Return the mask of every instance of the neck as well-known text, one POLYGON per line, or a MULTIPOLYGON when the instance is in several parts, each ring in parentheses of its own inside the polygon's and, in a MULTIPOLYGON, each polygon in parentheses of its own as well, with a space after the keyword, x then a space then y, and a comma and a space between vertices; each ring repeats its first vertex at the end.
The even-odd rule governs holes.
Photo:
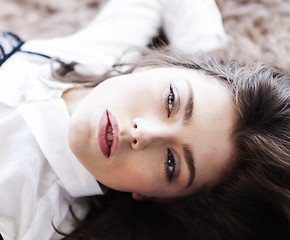
POLYGON ((74 88, 67 91, 63 93, 62 97, 65 102, 67 108, 70 115, 72 115, 72 114, 82 100, 91 92, 92 88, 86 87, 88 88, 74 88))

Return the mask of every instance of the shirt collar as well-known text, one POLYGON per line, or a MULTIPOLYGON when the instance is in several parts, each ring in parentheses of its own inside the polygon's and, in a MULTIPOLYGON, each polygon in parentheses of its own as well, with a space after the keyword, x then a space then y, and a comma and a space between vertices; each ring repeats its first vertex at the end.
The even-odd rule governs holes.
POLYGON ((69 115, 67 109, 63 100, 60 97, 59 99, 37 102, 21 105, 18 108, 28 126, 31 130, 45 156, 65 188, 69 192, 72 197, 80 197, 100 194, 104 194, 98 183, 94 178, 84 167, 78 160, 71 151, 69 147, 68 136, 69 115))

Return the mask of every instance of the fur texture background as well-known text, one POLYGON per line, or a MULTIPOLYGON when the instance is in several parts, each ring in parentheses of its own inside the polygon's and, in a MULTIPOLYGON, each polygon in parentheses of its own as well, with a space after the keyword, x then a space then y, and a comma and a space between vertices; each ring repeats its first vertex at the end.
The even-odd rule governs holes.
MULTIPOLYGON (((289 71, 290 65, 290 0, 217 0, 218 5, 222 13, 225 28, 227 33, 231 38, 231 45, 227 50, 226 54, 235 58, 252 59, 256 59, 277 65, 289 71)), ((16 33, 24 39, 50 37, 67 35, 85 26, 96 14, 105 0, 5 0, 0 0, 0 30, 9 31, 16 33)))

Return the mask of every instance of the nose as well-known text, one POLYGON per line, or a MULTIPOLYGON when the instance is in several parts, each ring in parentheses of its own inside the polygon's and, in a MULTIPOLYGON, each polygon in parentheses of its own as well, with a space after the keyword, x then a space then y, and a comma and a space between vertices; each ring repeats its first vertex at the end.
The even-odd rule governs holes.
POLYGON ((171 134, 167 126, 157 121, 151 121, 147 119, 137 118, 133 120, 131 128, 131 145, 134 150, 141 150, 151 145, 161 144, 165 141, 170 139, 171 138, 171 134))

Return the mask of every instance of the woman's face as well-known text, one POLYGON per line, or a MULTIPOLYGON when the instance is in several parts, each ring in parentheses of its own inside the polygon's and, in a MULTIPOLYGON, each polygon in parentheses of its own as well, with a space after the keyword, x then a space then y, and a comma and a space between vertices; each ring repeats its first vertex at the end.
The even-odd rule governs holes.
POLYGON ((190 194, 206 184, 218 181, 222 176, 226 168, 230 165, 234 150, 231 136, 235 122, 235 113, 229 91, 220 81, 194 70, 170 68, 155 68, 109 79, 94 88, 85 99, 81 102, 73 113, 71 119, 69 137, 71 149, 79 160, 98 181, 115 190, 131 192, 150 197, 176 197, 190 194))

